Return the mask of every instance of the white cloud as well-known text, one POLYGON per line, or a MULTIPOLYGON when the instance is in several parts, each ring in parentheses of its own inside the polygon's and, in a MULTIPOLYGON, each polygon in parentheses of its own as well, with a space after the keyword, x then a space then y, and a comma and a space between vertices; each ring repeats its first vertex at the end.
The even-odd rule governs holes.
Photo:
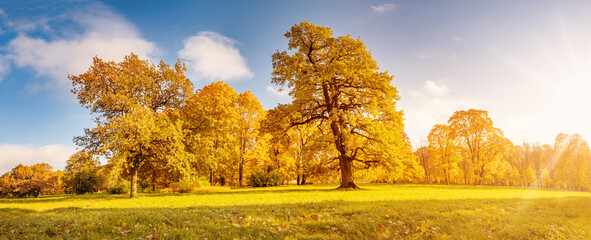
POLYGON ((371 5, 372 13, 376 14, 377 15, 381 15, 388 12, 394 11, 396 7, 394 4, 386 3, 382 4, 377 6, 371 5))
POLYGON ((51 77, 56 82, 48 82, 42 87, 64 87, 69 88, 68 74, 80 74, 87 70, 92 63, 92 57, 97 56, 105 60, 121 61, 123 57, 131 52, 138 54, 142 58, 147 58, 157 53, 157 48, 152 42, 142 39, 137 29, 130 23, 104 6, 97 4, 69 16, 73 22, 77 24, 83 29, 82 33, 72 35, 68 38, 47 40, 40 38, 31 37, 21 33, 6 46, 7 56, 19 67, 32 67, 38 75, 51 77))
POLYGON ((0 174, 9 171, 19 164, 28 165, 32 165, 38 163, 48 163, 56 170, 63 170, 67 159, 75 152, 75 148, 70 146, 60 145, 48 145, 40 147, 35 147, 27 145, 18 145, 4 144, 0 146, 0 174))
POLYGON ((273 87, 275 86, 268 85, 266 88, 267 91, 276 96, 283 98, 288 98, 289 96, 289 90, 280 88, 273 87))
POLYGON ((437 81, 425 81, 417 90, 410 91, 410 97, 408 101, 402 101, 402 108, 405 109, 405 119, 406 132, 413 141, 425 140, 431 128, 436 124, 446 123, 449 118, 455 111, 473 108, 477 108, 475 103, 465 99, 449 97, 450 90, 445 83, 449 80, 444 78, 437 81))
POLYGON ((178 55, 186 62, 191 76, 198 79, 207 78, 211 80, 236 80, 252 78, 254 75, 247 66, 246 61, 240 54, 239 50, 235 47, 236 41, 232 39, 215 32, 209 31, 203 31, 184 40, 184 48, 178 51, 178 55))

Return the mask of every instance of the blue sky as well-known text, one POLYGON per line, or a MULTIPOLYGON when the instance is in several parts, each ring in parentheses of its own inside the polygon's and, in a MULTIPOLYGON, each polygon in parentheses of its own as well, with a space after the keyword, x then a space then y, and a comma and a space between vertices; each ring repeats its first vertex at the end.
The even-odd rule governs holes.
POLYGON ((198 88, 215 81, 223 80, 240 92, 251 90, 267 109, 291 100, 284 93, 276 93, 277 86, 270 85, 271 55, 278 50, 285 50, 288 42, 283 35, 292 26, 304 20, 332 28, 337 35, 350 34, 363 40, 382 69, 394 75, 394 84, 402 96, 397 108, 404 110, 406 130, 415 145, 424 140, 433 124, 446 122, 453 112, 460 109, 477 108, 488 110, 496 125, 517 145, 524 141, 551 143, 558 132, 581 133, 587 140, 591 135, 591 114, 588 106, 591 101, 591 10, 590 1, 274 1, 18 1, 0 0, 0 171, 7 171, 19 163, 48 162, 58 169, 63 168, 66 158, 76 150, 71 139, 93 125, 89 113, 78 104, 71 93, 67 74, 80 74, 89 68, 93 56, 118 61, 132 51, 144 58, 173 64, 179 58, 189 66, 188 76, 198 88))

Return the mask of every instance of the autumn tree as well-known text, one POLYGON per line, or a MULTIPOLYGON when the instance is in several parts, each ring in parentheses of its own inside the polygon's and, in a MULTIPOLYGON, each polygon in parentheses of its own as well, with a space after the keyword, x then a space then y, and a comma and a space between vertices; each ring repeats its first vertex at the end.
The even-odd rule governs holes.
POLYGON ((186 137, 187 150, 192 153, 194 159, 201 167, 200 171, 208 174, 211 186, 217 183, 224 185, 229 182, 237 165, 238 147, 237 140, 239 113, 237 106, 238 95, 236 91, 227 84, 223 82, 215 82, 200 89, 188 100, 187 107, 185 111, 185 128, 187 132, 186 137))
POLYGON ((445 184, 449 184, 456 181, 456 177, 458 173, 458 162, 460 157, 458 154, 458 149, 450 128, 449 125, 443 124, 436 124, 430 131, 428 137, 428 148, 429 156, 432 160, 433 163, 441 173, 441 178, 444 179, 445 184))
POLYGON ((421 165, 425 171, 425 175, 426 179, 425 179, 427 183, 431 183, 431 172, 429 171, 433 165, 429 163, 429 155, 428 148, 425 146, 421 146, 414 152, 421 165))
POLYGON ((516 169, 519 174, 519 178, 522 186, 530 186, 537 185, 538 178, 536 177, 536 173, 534 169, 537 166, 534 166, 534 157, 535 153, 533 148, 530 143, 525 142, 520 146, 515 146, 507 151, 511 156, 509 160, 512 166, 516 168, 516 169))
POLYGON ((123 167, 130 177, 131 188, 130 197, 137 197, 137 180, 138 172, 146 162, 153 161, 157 159, 166 159, 167 165, 173 170, 184 171, 188 165, 188 159, 184 156, 182 128, 180 122, 169 116, 183 108, 186 99, 192 92, 192 84, 185 76, 186 67, 179 60, 173 68, 161 61, 157 66, 146 60, 141 60, 133 53, 118 63, 105 61, 97 57, 93 58, 93 64, 87 72, 76 76, 68 76, 73 84, 73 92, 82 106, 89 109, 97 126, 92 129, 85 129, 85 135, 75 138, 77 144, 83 146, 89 151, 99 152, 108 157, 112 163, 123 167))
POLYGON ((494 159, 494 160, 486 165, 486 170, 487 174, 485 177, 486 183, 494 185, 513 185, 520 181, 519 171, 509 163, 508 158, 512 157, 510 153, 502 154, 502 157, 494 159))
POLYGON ((288 87, 293 101, 288 109, 301 114, 301 118, 290 124, 294 126, 308 124, 329 130, 321 134, 331 136, 331 141, 337 154, 341 176, 341 184, 339 188, 357 188, 354 182, 354 167, 369 167, 380 163, 386 159, 393 160, 400 159, 403 133, 402 113, 394 108, 399 97, 396 88, 391 85, 392 76, 385 72, 380 72, 378 66, 361 40, 352 38, 350 35, 334 37, 331 28, 316 26, 306 21, 294 26, 285 35, 288 39, 288 51, 276 52, 272 57, 273 61, 272 83, 288 87))
POLYGON ((538 187, 544 187, 544 181, 549 179, 549 166, 552 155, 553 150, 551 146, 547 144, 542 145, 538 143, 532 144, 531 152, 532 166, 536 176, 538 187))
POLYGON ((554 168, 557 163, 557 156, 559 152, 555 150, 553 145, 547 144, 543 144, 542 149, 543 161, 546 163, 541 175, 542 180, 545 187, 557 187, 558 177, 554 168))
POLYGON ((258 100, 250 91, 248 91, 239 94, 237 98, 238 120, 237 138, 239 146, 239 186, 242 187, 243 185, 245 166, 260 157, 262 151, 257 151, 257 148, 261 150, 261 145, 264 140, 260 133, 260 123, 264 117, 265 113, 262 106, 258 100))
POLYGON ((9 172, 3 174, 0 180, 0 197, 37 197, 40 195, 56 194, 62 191, 62 187, 60 179, 60 173, 54 171, 50 165, 46 163, 39 163, 31 166, 27 166, 20 164, 18 165, 9 172))
POLYGON ((297 171, 294 159, 290 156, 291 150, 289 139, 290 122, 292 122, 291 118, 293 118, 288 109, 291 106, 284 104, 280 104, 273 109, 268 110, 260 124, 261 134, 266 137, 267 149, 267 155, 263 164, 263 171, 268 172, 275 171, 279 173, 284 179, 291 180, 291 175, 297 171))
POLYGON ((463 110, 457 111, 449 118, 448 123, 458 144, 462 148, 463 158, 461 164, 463 172, 465 185, 472 182, 480 184, 485 174, 486 165, 492 162, 497 154, 501 153, 508 139, 504 138, 501 130, 493 126, 493 121, 488 115, 488 111, 482 110, 471 109, 465 111, 463 110))
POLYGON ((553 169, 556 173, 558 186, 571 189, 580 190, 587 190, 591 189, 591 150, 587 142, 578 134, 564 134, 562 133, 557 135, 554 145, 554 148, 557 153, 557 162, 553 169))
POLYGON ((478 171, 480 184, 493 184, 493 181, 491 181, 490 174, 493 173, 488 166, 493 162, 508 162, 509 153, 513 151, 516 147, 510 140, 502 135, 502 131, 499 129, 500 134, 491 139, 487 146, 484 150, 484 154, 482 159, 478 165, 480 168, 478 171))
POLYGON ((91 154, 85 151, 78 151, 71 156, 66 162, 65 172, 63 178, 65 192, 78 194, 91 193, 98 191, 102 183, 103 179, 99 172, 99 161, 94 158, 91 154))

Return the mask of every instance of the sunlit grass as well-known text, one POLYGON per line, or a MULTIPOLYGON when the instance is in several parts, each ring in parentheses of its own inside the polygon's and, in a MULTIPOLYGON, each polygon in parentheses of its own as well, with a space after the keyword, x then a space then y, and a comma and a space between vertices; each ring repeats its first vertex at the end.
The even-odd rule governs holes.
POLYGON ((218 188, 196 193, 184 194, 142 194, 136 199, 129 199, 125 196, 99 194, 76 196, 66 195, 24 199, 0 199, 0 238, 81 238, 85 239, 124 238, 134 239, 143 238, 225 239, 242 238, 327 238, 371 239, 380 238, 450 238, 455 239, 492 238, 496 239, 513 238, 591 238, 591 193, 506 187, 414 185, 361 185, 364 190, 356 191, 335 191, 336 185, 291 186, 256 189, 240 189, 218 188))

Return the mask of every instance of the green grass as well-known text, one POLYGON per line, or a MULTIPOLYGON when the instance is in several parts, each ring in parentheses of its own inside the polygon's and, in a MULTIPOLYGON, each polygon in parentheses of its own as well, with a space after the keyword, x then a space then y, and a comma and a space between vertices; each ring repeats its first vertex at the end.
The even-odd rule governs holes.
POLYGON ((0 239, 40 239, 45 238, 60 239, 264 239, 484 239, 591 239, 591 193, 506 187, 415 185, 360 185, 365 190, 355 191, 335 191, 336 185, 318 185, 292 186, 258 189, 224 189, 213 192, 204 192, 188 194, 142 194, 136 199, 129 199, 125 196, 98 194, 75 196, 67 195, 22 199, 0 199, 0 239))

